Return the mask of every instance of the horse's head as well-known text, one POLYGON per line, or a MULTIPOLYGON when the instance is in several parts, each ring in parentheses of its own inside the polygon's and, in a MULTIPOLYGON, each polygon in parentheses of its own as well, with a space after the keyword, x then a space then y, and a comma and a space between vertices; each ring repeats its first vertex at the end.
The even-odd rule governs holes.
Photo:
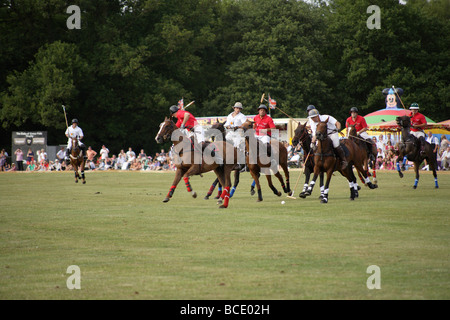
POLYGON ((309 136, 306 126, 307 122, 304 122, 306 123, 302 125, 300 122, 294 132, 294 136, 292 140, 293 147, 294 146, 296 146, 299 142, 303 144, 309 136))
POLYGON ((357 131, 355 127, 355 125, 348 125, 347 132, 347 137, 356 137, 357 135, 357 131))
POLYGON ((327 125, 328 121, 328 117, 327 120, 323 121, 324 122, 320 121, 317 125, 316 130, 316 138, 321 141, 326 139, 328 137, 327 133, 328 127, 327 125))
POLYGON ((78 154, 80 150, 79 146, 79 142, 77 138, 74 138, 72 139, 71 140, 72 145, 71 148, 72 153, 77 154, 78 154))
POLYGON ((249 119, 247 119, 241 126, 240 128, 242 128, 244 132, 248 130, 249 129, 253 128, 253 121, 249 119))
POLYGON ((156 135, 155 139, 158 144, 164 143, 170 139, 171 135, 177 128, 174 122, 170 119, 166 117, 164 121, 160 124, 160 128, 157 135, 156 135))
POLYGON ((411 122, 410 117, 406 116, 400 116, 396 118, 396 121, 399 126, 403 128, 409 128, 411 126, 411 122))
POLYGON ((210 128, 210 129, 217 130, 218 130, 223 133, 224 131, 225 133, 225 128, 224 126, 225 122, 220 123, 218 119, 216 119, 216 121, 210 128))

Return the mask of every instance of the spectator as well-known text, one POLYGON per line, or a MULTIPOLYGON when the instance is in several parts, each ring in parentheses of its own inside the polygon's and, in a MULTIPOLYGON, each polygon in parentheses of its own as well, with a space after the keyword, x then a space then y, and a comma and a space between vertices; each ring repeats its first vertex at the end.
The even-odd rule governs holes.
POLYGON ((118 157, 115 167, 117 169, 118 169, 126 170, 126 166, 127 164, 126 159, 126 155, 123 149, 122 149, 119 154, 118 157), (124 168, 125 165, 125 169, 124 168))
POLYGON ((60 152, 59 150, 57 154, 56 153, 56 157, 59 163, 62 163, 64 161, 65 153, 65 148, 63 147, 61 147, 60 152))
POLYGON ((15 151, 16 160, 17 164, 17 170, 19 171, 23 171, 23 159, 24 155, 23 151, 19 148, 15 151))
POLYGON ((0 171, 6 171, 7 159, 7 154, 3 148, 0 152, 0 171))
POLYGON ((42 166, 46 160, 48 164, 48 161, 47 154, 43 148, 40 151, 39 156, 38 154, 38 159, 39 165, 41 165, 42 166))
POLYGON ((8 172, 12 172, 17 171, 17 169, 16 164, 13 163, 10 168, 8 165, 8 168, 5 170, 8 172))
POLYGON ((394 146, 392 144, 391 140, 387 140, 387 142, 385 146, 385 154, 389 153, 387 152, 390 151, 394 151, 394 146))
POLYGON ((138 160, 142 162, 142 161, 146 159, 147 157, 146 152, 145 154, 144 149, 141 149, 140 154, 139 152, 138 160))
POLYGON ((31 164, 34 159, 34 153, 31 148, 29 148, 27 154, 27 165, 31 164))
POLYGON ((87 160, 93 162, 94 160, 94 158, 97 154, 98 153, 94 150, 93 150, 91 146, 89 146, 87 152, 86 150, 87 160))
POLYGON ((104 145, 102 145, 102 149, 100 151, 100 157, 103 162, 106 162, 106 160, 108 157, 109 153, 109 149, 104 145))
POLYGON ((381 150, 385 150, 385 145, 384 141, 383 136, 384 135, 380 134, 378 140, 377 138, 376 146, 377 144, 377 149, 380 148, 381 150))
POLYGON ((130 146, 126 154, 127 156, 127 162, 131 165, 134 161, 136 159, 136 155, 132 149, 130 146))
POLYGON ((37 169, 36 165, 36 161, 34 160, 33 159, 27 167, 26 171, 36 171, 37 169))
POLYGON ((440 149, 440 154, 442 155, 443 152, 446 151, 447 147, 448 145, 449 147, 450 143, 448 139, 447 139, 445 135, 443 135, 441 136, 440 149))
MULTIPOLYGON (((428 131, 427 134, 426 142, 428 142, 431 146, 433 148, 433 152, 437 159, 438 152, 439 148, 439 140, 434 136, 433 135, 431 131, 428 131)), ((429 170, 429 164, 428 164, 426 159, 424 159, 425 166, 421 169, 424 170, 429 170)))
POLYGON ((441 166, 443 170, 447 170, 449 169, 450 161, 450 145, 448 145, 446 149, 443 153, 441 157, 441 166))

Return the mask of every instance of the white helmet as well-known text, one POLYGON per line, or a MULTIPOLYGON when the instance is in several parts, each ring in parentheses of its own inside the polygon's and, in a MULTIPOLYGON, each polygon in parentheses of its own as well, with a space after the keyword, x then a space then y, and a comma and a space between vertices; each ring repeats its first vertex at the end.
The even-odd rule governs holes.
POLYGON ((234 106, 232 107, 234 108, 238 108, 242 109, 243 107, 241 102, 236 102, 234 106))
POLYGON ((313 109, 309 111, 308 118, 312 118, 320 115, 319 114, 319 113, 317 109, 313 109))

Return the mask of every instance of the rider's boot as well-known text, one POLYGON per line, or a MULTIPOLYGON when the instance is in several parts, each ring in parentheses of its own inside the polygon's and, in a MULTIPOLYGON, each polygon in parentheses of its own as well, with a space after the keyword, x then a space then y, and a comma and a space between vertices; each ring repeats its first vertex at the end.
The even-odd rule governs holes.
POLYGON ((341 168, 339 168, 343 171, 347 169, 348 164, 346 160, 344 151, 341 145, 340 145, 335 149, 341 161, 340 166, 341 164, 341 168))

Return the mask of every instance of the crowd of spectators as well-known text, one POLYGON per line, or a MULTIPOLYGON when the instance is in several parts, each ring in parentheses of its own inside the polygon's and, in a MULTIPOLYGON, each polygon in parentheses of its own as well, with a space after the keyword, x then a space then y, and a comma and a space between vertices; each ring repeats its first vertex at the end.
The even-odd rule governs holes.
MULTIPOLYGON (((137 155, 130 146, 126 153, 123 148, 117 155, 113 153, 110 157, 110 152, 104 144, 98 153, 89 146, 86 152, 87 156, 86 166, 85 170, 119 170, 142 171, 166 171, 175 170, 170 151, 167 154, 163 149, 158 153, 153 156, 147 155, 142 148, 137 155)), ((19 148, 14 151, 16 158, 16 163, 11 163, 6 159, 10 158, 7 152, 3 148, 0 152, 0 171, 59 171, 72 170, 71 166, 66 164, 64 160, 65 152, 64 147, 58 152, 55 160, 49 160, 44 148, 35 153, 30 148, 26 154, 19 148)), ((395 170, 397 157, 398 145, 399 141, 389 133, 385 136, 381 134, 377 137, 372 137, 373 141, 377 146, 378 153, 375 163, 375 170, 395 170)), ((438 164, 438 170, 449 170, 450 162, 450 143, 446 136, 442 135, 440 141, 436 141, 438 145, 436 149, 438 164)), ((302 160, 304 155, 300 145, 294 147, 287 142, 283 141, 288 151, 288 161, 289 167, 301 168, 302 160)), ((414 163, 407 161, 406 168, 411 167, 414 163)), ((423 167, 424 170, 428 170, 428 166, 425 160, 423 167)))
MULTIPOLYGON (((142 148, 138 155, 130 147, 126 153, 122 148, 118 155, 114 154, 110 156, 110 151, 103 145, 101 149, 98 153, 90 147, 86 150, 87 159, 85 163, 85 170, 119 170, 142 171, 166 171, 175 169, 171 159, 171 155, 167 153, 163 149, 152 157, 147 155, 142 148)), ((9 157, 8 153, 3 149, 0 154, 0 171, 59 171, 72 170, 71 164, 67 165, 64 160, 65 154, 65 149, 63 148, 58 152, 55 160, 49 160, 47 154, 44 149, 37 151, 36 156, 30 148, 25 157, 23 152, 20 148, 15 151, 16 159, 16 163, 10 164, 7 160, 9 157)))

